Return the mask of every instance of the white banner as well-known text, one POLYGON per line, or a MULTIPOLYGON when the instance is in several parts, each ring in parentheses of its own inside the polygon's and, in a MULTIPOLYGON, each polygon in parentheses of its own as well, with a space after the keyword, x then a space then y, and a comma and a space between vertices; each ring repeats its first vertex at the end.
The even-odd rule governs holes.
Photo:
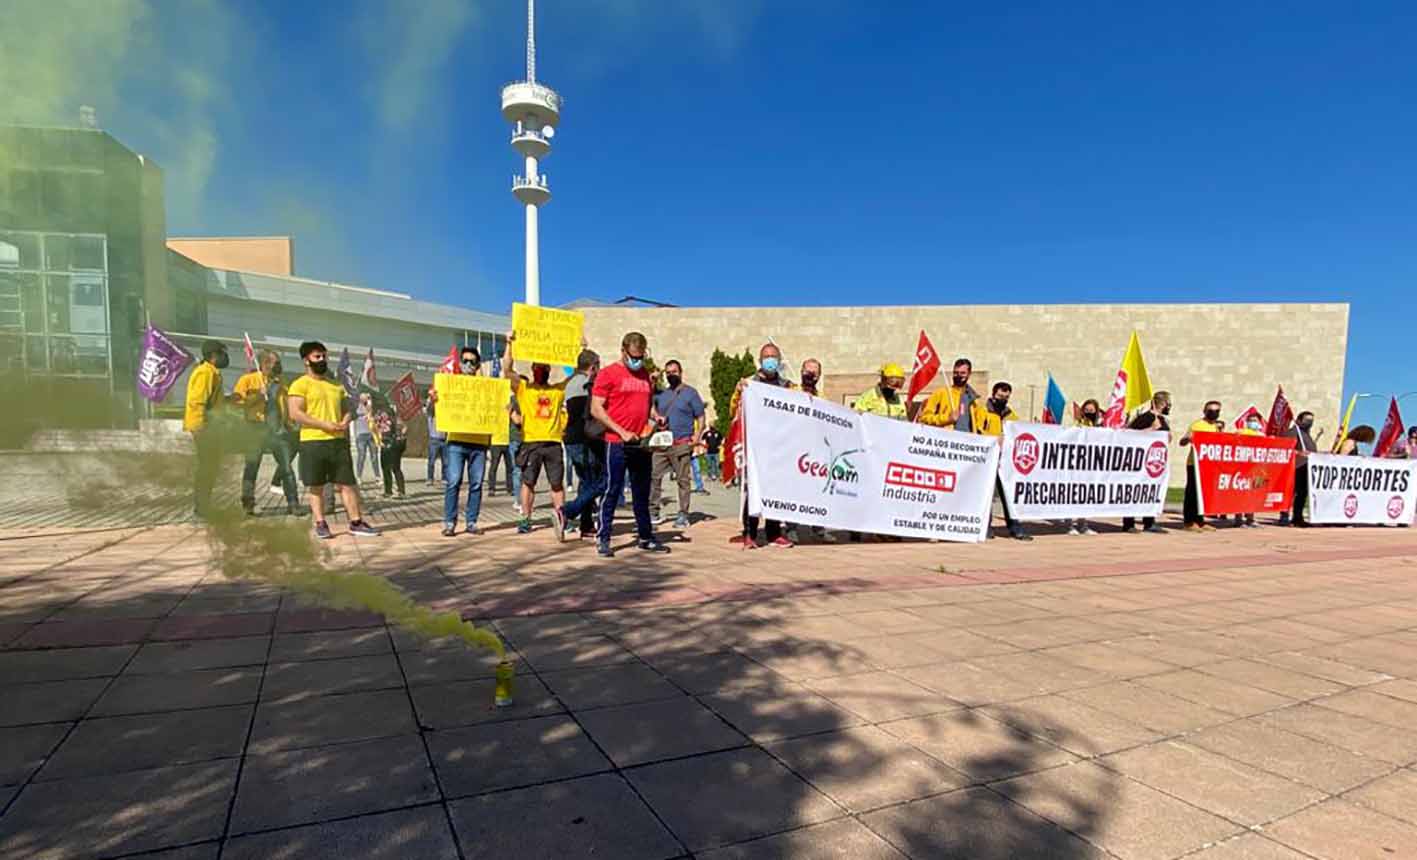
POLYGON ((827 528, 950 541, 982 541, 987 537, 999 448, 997 438, 961 433, 864 414, 802 392, 751 382, 743 394, 747 457, 748 506, 752 515, 827 528))
POLYGON ((1308 456, 1311 523, 1370 524, 1412 523, 1417 502, 1417 461, 1412 460, 1343 456, 1316 453, 1308 456))
POLYGON ((1077 518, 1156 517, 1162 512, 1169 480, 1168 437, 1164 431, 1137 431, 1018 422, 1006 423, 999 471, 1010 515, 1019 520, 1067 520, 1077 518))

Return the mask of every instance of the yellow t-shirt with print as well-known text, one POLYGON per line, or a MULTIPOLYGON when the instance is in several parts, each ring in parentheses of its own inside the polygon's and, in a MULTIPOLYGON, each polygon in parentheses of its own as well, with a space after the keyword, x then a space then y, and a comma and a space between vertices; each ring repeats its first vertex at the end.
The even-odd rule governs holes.
MULTIPOLYGON (((313 418, 330 423, 338 423, 343 416, 346 393, 341 385, 325 380, 305 375, 293 382, 287 393, 287 397, 300 397, 304 399, 304 412, 313 418)), ((345 433, 334 434, 322 429, 301 425, 300 434, 300 441, 316 441, 342 439, 347 438, 345 433)))
POLYGON ((562 442, 566 420, 564 404, 566 381, 554 384, 540 385, 523 381, 513 380, 513 388, 523 420, 522 431, 524 443, 547 442, 562 442))

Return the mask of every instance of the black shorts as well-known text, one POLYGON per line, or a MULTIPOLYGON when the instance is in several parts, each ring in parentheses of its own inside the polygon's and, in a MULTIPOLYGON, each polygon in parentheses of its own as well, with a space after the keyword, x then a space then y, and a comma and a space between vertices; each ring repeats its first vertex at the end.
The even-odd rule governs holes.
POLYGON ((298 472, 302 483, 309 488, 332 483, 345 486, 356 486, 355 473, 347 438, 328 440, 301 440, 299 447, 298 472))
POLYGON ((518 451, 517 464, 521 471, 522 485, 534 488, 544 467, 551 490, 562 491, 564 484, 564 458, 561 444, 556 442, 533 442, 522 444, 518 451))

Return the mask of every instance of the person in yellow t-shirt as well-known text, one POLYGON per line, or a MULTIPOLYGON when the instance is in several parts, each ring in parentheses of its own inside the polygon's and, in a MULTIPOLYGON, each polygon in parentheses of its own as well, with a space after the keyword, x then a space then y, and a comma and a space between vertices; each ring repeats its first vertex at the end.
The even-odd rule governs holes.
POLYGON ((229 356, 224 345, 217 340, 208 340, 202 344, 202 360, 190 372, 186 393, 183 428, 192 434, 196 457, 194 476, 194 515, 199 519, 207 517, 210 511, 210 498, 220 465, 222 449, 217 431, 211 425, 212 412, 220 408, 223 401, 223 390, 220 370, 229 365, 229 356))
POLYGON ((972 420, 971 405, 980 399, 968 382, 972 373, 972 364, 969 359, 961 357, 953 364, 951 385, 932 393, 918 413, 915 420, 924 424, 967 432, 972 432, 972 420))
MULTIPOLYGON (((992 386, 990 398, 986 401, 975 400, 970 404, 972 428, 976 434, 1003 437, 1003 423, 1017 420, 1018 416, 1009 405, 1012 389, 1009 383, 1000 381, 992 386)), ((1032 537, 1019 522, 1013 519, 1009 510, 1009 504, 1001 479, 996 476, 996 491, 1000 499, 1007 530, 1012 538, 1022 541, 1031 541, 1032 537)))
POLYGON ((287 416, 286 391, 282 376, 282 367, 278 353, 268 349, 261 352, 258 359, 259 369, 246 373, 238 379, 232 394, 245 415, 248 434, 245 462, 242 479, 242 506, 248 515, 255 513, 255 486, 262 458, 268 450, 277 464, 273 483, 278 479, 285 496, 288 515, 297 513, 298 499, 295 477, 291 467, 291 452, 286 438, 287 416))
POLYGON ((330 540, 333 535, 325 519, 324 486, 331 482, 338 488, 349 517, 349 532, 356 536, 378 536, 379 532, 363 520, 348 439, 348 428, 353 418, 344 387, 327 379, 328 365, 326 346, 316 340, 301 343, 300 354, 307 372, 291 384, 287 397, 289 416, 300 428, 299 468, 301 480, 307 487, 316 537, 330 540))
MULTIPOLYGON (((1193 447, 1187 460, 1187 477, 1183 507, 1184 530, 1190 532, 1213 531, 1214 527, 1206 523, 1199 511, 1199 500, 1195 466, 1196 456, 1193 447)), ((1192 447, 1192 434, 1199 432, 1224 432, 1224 425, 1220 418, 1222 405, 1219 401, 1211 400, 1204 404, 1202 418, 1192 422, 1178 443, 1184 447, 1192 447)))
POLYGON ((564 533, 564 457, 562 441, 566 425, 565 392, 568 380, 553 384, 549 383, 550 365, 533 362, 531 382, 516 373, 513 352, 515 332, 508 332, 501 373, 510 380, 512 393, 521 416, 522 439, 516 458, 521 477, 520 495, 521 515, 517 524, 517 533, 522 534, 531 532, 530 517, 534 506, 536 485, 543 468, 548 479, 552 503, 552 522, 556 540, 560 541, 564 533))

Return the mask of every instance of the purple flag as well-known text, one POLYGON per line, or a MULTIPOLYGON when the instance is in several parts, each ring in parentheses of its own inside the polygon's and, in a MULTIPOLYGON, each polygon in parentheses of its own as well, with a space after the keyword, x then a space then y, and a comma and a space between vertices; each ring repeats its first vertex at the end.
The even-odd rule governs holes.
POLYGON ((155 403, 162 402, 183 372, 195 359, 188 351, 156 327, 149 325, 145 331, 137 378, 137 387, 142 396, 155 403))

